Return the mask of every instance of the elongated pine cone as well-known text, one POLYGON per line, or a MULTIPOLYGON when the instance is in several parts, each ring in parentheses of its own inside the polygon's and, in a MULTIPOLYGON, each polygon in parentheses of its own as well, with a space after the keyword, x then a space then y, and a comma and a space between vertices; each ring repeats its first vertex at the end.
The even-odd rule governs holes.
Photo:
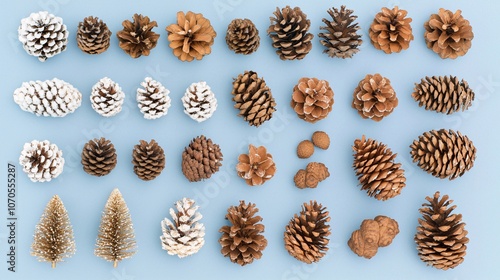
POLYGON ((248 154, 241 154, 238 158, 238 163, 236 166, 237 173, 239 177, 243 178, 249 186, 261 185, 272 178, 276 171, 276 167, 272 155, 268 153, 265 147, 263 146, 256 147, 250 144, 248 154))
POLYGON ((451 114, 458 111, 464 111, 470 107, 475 96, 475 94, 469 86, 467 82, 462 79, 461 81, 455 76, 433 76, 431 77, 426 77, 422 79, 420 84, 415 84, 415 88, 412 94, 413 99, 418 102, 420 107, 424 106, 425 110, 431 110, 446 114, 451 114))
POLYGON ((202 218, 202 216, 198 211, 199 206, 195 204, 194 200, 188 198, 184 198, 175 203, 176 213, 173 208, 170 208, 170 215, 172 220, 166 218, 161 222, 162 232, 163 233, 160 237, 162 245, 162 249, 166 250, 169 255, 176 255, 180 258, 182 258, 195 254, 204 246, 205 242, 204 238, 205 234, 205 228, 203 224, 199 222, 202 218))
POLYGON ((152 79, 151 77, 147 77, 141 84, 142 88, 138 88, 137 91, 136 99, 138 103, 138 106, 145 119, 157 119, 167 114, 169 109, 171 105, 171 99, 169 95, 170 91, 164 87, 161 83, 157 81, 152 79))
POLYGON ((353 94, 352 108, 356 109, 361 117, 365 119, 371 119, 378 122, 393 112, 394 108, 396 108, 398 104, 398 99, 395 92, 390 83, 390 80, 378 74, 372 75, 367 75, 364 79, 360 81, 353 94))
POLYGON ((399 9, 396 5, 392 10, 385 7, 376 15, 373 22, 370 27, 369 34, 372 43, 375 48, 383 51, 387 54, 398 53, 409 48, 410 43, 414 38, 411 26, 412 19, 407 16, 407 10, 399 9))
POLYGON ((134 146, 132 157, 132 161, 134 168, 134 173, 141 179, 145 181, 149 181, 154 179, 161 174, 165 166, 166 161, 164 151, 155 140, 151 140, 149 143, 141 139, 139 144, 134 146))
POLYGON ((257 51, 260 44, 260 39, 259 32, 255 25, 251 20, 247 19, 233 19, 228 26, 225 39, 227 44, 229 48, 237 54, 242 54, 247 55, 257 51))
POLYGON ((469 233, 465 229, 465 224, 462 220, 462 214, 450 214, 456 207, 456 205, 451 205, 454 201, 449 199, 448 195, 445 195, 440 198, 440 193, 436 192, 433 198, 426 197, 427 203, 423 203, 419 211, 423 216, 418 219, 419 225, 414 239, 417 245, 418 254, 421 260, 427 264, 439 269, 446 270, 450 268, 454 268, 463 262, 469 240, 466 236, 469 233))
POLYGON ((116 167, 117 161, 117 157, 116 150, 114 146, 110 140, 101 137, 100 139, 95 139, 91 140, 84 145, 81 156, 81 161, 84 171, 89 174, 100 177, 108 174, 116 167))
POLYGON ((62 174, 65 161, 63 157, 63 152, 56 145, 51 143, 47 140, 42 141, 34 140, 29 143, 25 143, 19 159, 19 163, 32 182, 48 182, 62 174))
POLYGON ((149 17, 138 14, 134 14, 133 18, 133 22, 126 20, 122 22, 123 29, 117 33, 120 48, 133 58, 137 58, 143 55, 148 56, 151 50, 156 47, 160 35, 151 30, 158 26, 156 21, 150 21, 149 17))
POLYGON ((297 114, 299 118, 311 123, 314 123, 327 117, 332 110, 334 102, 334 93, 327 80, 320 80, 316 78, 308 78, 304 77, 299 80, 298 84, 294 86, 290 105, 297 114))
POLYGON ((22 43, 23 47, 28 54, 37 57, 42 62, 66 50, 69 33, 66 26, 63 22, 62 18, 56 16, 46 11, 42 11, 35 13, 31 13, 29 17, 23 18, 18 29, 18 40, 22 43))
POLYGON ((217 100, 215 97, 215 95, 205 81, 193 83, 187 88, 185 93, 181 100, 182 100, 184 108, 184 113, 194 120, 198 122, 202 122, 207 120, 213 115, 217 108, 217 100))
POLYGON ((239 115, 252 126, 259 126, 272 118, 272 114, 276 111, 275 107, 276 103, 271 91, 263 78, 259 78, 257 73, 253 71, 245 71, 244 73, 239 75, 233 82, 233 88, 231 93, 233 96, 233 100, 235 103, 234 107, 239 110, 239 115))
POLYGON ((294 182, 296 186, 301 189, 308 188, 316 188, 320 182, 328 178, 330 174, 327 167, 323 163, 315 162, 310 162, 305 169, 300 169, 294 177, 294 182))
POLYGON ((13 97, 16 104, 18 104, 23 111, 27 111, 39 116, 63 117, 70 113, 72 113, 81 106, 82 94, 70 84, 62 80, 55 78, 51 80, 41 81, 33 81, 25 82, 18 88, 14 92, 13 97))
POLYGON ((177 22, 166 27, 168 34, 169 46, 173 49, 173 53, 179 60, 191 62, 195 59, 200 60, 206 55, 211 54, 211 47, 217 34, 214 29, 209 20, 200 13, 194 13, 189 10, 186 14, 180 10, 177 14, 177 22))
POLYGON ((76 36, 77 44, 80 49, 84 52, 90 54, 99 54, 105 52, 109 48, 110 44, 110 38, 112 33, 104 22, 97 17, 90 16, 83 19, 83 21, 79 23, 76 36))
POLYGON ((118 83, 106 77, 104 77, 92 87, 92 91, 90 97, 92 108, 99 114, 105 117, 112 117, 121 112, 123 103, 124 103, 125 95, 118 83))
POLYGON ((471 25, 468 20, 464 19, 461 14, 461 10, 457 10, 454 14, 452 11, 441 8, 437 14, 432 14, 429 19, 424 25, 425 30, 424 37, 428 48, 431 49, 443 59, 448 58, 454 59, 458 57, 466 54, 471 47, 471 42, 474 37, 471 25))
POLYGON ((231 224, 231 226, 225 225, 218 231, 222 233, 219 242, 222 247, 221 252, 223 256, 230 258, 231 262, 236 263, 242 266, 252 263, 253 261, 262 257, 262 253, 267 246, 267 240, 263 234, 265 227, 261 222, 263 217, 255 215, 258 211, 255 204, 251 203, 246 204, 245 201, 240 201, 239 206, 232 206, 228 208, 228 212, 225 217, 231 224))
POLYGON ((359 52, 359 48, 363 42, 360 35, 357 33, 360 28, 357 22, 355 22, 358 16, 352 15, 353 10, 347 9, 343 4, 340 9, 334 8, 327 11, 332 19, 323 18, 322 20, 325 26, 320 26, 320 30, 325 30, 317 35, 320 37, 320 43, 327 48, 322 52, 328 54, 329 57, 336 57, 344 59, 347 58, 352 58, 353 55, 359 52))
POLYGON ((273 42, 272 46, 276 49, 276 52, 282 60, 301 60, 309 53, 312 48, 312 40, 314 36, 313 34, 309 33, 310 21, 305 14, 301 11, 300 7, 295 7, 292 9, 289 5, 280 10, 277 6, 274 17, 270 17, 270 25, 267 32, 273 42))
POLYGON ((304 203, 302 209, 299 215, 295 214, 285 229, 284 238, 285 247, 289 254, 298 260, 308 264, 319 261, 322 257, 323 258, 328 250, 329 239, 327 238, 330 234, 330 226, 326 223, 330 221, 329 213, 326 208, 314 201, 310 201, 310 204, 304 203))
POLYGON ((436 177, 443 179, 448 178, 452 180, 463 175, 467 171, 473 167, 476 156, 476 149, 471 140, 466 136, 452 130, 439 129, 438 131, 432 130, 419 136, 419 140, 414 140, 411 146, 411 154, 413 161, 417 163, 420 168, 436 177))
POLYGON ((223 156, 219 145, 213 143, 211 139, 207 139, 203 134, 193 139, 189 145, 185 149, 182 155, 182 171, 186 178, 191 182, 197 182, 209 178, 218 171, 222 163, 223 156))
POLYGON ((354 231, 348 241, 348 245, 354 253, 361 257, 369 259, 376 255, 379 247, 384 247, 390 245, 395 237, 399 232, 399 228, 398 224, 395 220, 388 217, 379 215, 372 219, 367 219, 363 221, 359 229, 354 231))
POLYGON ((406 186, 406 180, 403 169, 401 167, 401 163, 395 163, 394 160, 397 155, 390 150, 386 145, 370 138, 366 139, 364 134, 361 139, 355 139, 353 147, 354 155, 353 167, 355 171, 362 189, 366 191, 369 196, 383 201, 394 197, 400 194, 401 190, 406 186))

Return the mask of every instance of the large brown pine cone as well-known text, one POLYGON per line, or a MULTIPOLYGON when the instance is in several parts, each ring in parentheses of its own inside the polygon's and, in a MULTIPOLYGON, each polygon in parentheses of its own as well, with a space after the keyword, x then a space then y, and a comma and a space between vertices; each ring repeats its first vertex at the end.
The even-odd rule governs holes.
POLYGON ((426 196, 427 203, 422 204, 423 207, 418 211, 424 216, 418 219, 419 225, 414 239, 417 245, 418 255, 422 261, 436 268, 446 270, 450 268, 454 268, 463 262, 469 240, 466 236, 468 232, 464 229, 465 225, 462 221, 462 214, 450 214, 457 206, 450 204, 454 202, 446 195, 440 198, 440 193, 436 192, 433 198, 426 196))
POLYGON ((222 164, 223 156, 219 145, 213 143, 211 139, 207 139, 203 134, 193 139, 189 145, 185 149, 182 155, 182 171, 186 178, 191 182, 195 182, 210 178, 213 174, 217 172, 222 164))
POLYGON ((98 54, 102 53, 108 49, 110 45, 110 37, 112 33, 104 22, 97 17, 90 16, 83 19, 83 21, 79 23, 77 32, 76 36, 77 42, 78 47, 84 52, 90 54, 98 54))
POLYGON ((290 104, 291 106, 297 114, 299 118, 311 123, 314 123, 327 117, 332 110, 332 107, 334 103, 334 93, 327 80, 320 80, 316 78, 308 78, 304 77, 299 80, 298 84, 294 86, 293 90, 292 99, 290 104))
POLYGON ((247 55, 257 51, 260 44, 260 39, 259 32, 255 25, 251 20, 247 19, 233 19, 228 26, 225 39, 228 46, 231 50, 238 54, 242 54, 247 55))
POLYGON ((165 157, 164 150, 158 144, 155 140, 151 140, 149 143, 141 139, 139 144, 134 146, 133 154, 132 155, 133 159, 132 162, 134 166, 134 173, 141 179, 145 181, 149 181, 154 179, 160 175, 165 166, 165 157))
POLYGON ((414 39, 411 26, 412 19, 407 17, 407 10, 399 9, 396 5, 392 10, 385 7, 376 15, 373 22, 370 27, 369 34, 372 43, 375 48, 383 51, 387 54, 394 53, 398 53, 409 48, 410 41, 414 39))
POLYGON ((395 237, 399 232, 399 228, 398 224, 395 220, 385 216, 377 216, 373 219, 367 219, 362 222, 360 229, 353 232, 348 242, 350 249, 360 257, 364 257, 369 259, 376 255, 379 247, 384 247, 390 245, 395 237))
POLYGON ((111 141, 107 139, 101 137, 100 139, 95 139, 91 140, 84 145, 81 156, 81 162, 83 166, 83 170, 87 173, 91 175, 98 176, 104 176, 108 174, 116 167, 117 161, 117 157, 115 148, 111 141))
POLYGON ((371 119, 378 122, 393 112, 394 108, 396 108, 398 104, 398 99, 395 92, 390 83, 390 80, 378 74, 372 75, 367 75, 364 79, 360 81, 353 94, 352 108, 356 109, 361 117, 365 119, 371 119))
POLYGON ((238 159, 239 163, 235 166, 239 177, 245 179, 246 183, 251 186, 261 185, 272 178, 276 171, 276 167, 272 155, 268 153, 265 147, 263 146, 256 147, 250 144, 248 154, 241 154, 238 159))
POLYGON ((327 26, 321 26, 320 29, 325 31, 318 34, 321 44, 327 48, 322 53, 327 53, 329 57, 350 58, 359 51, 359 47, 363 42, 360 35, 356 32, 360 29, 359 24, 354 22, 358 16, 352 15, 353 10, 348 9, 343 5, 339 10, 336 8, 330 9, 326 12, 331 16, 332 20, 325 18, 321 21, 327 26))
POLYGON ((133 58, 137 58, 143 55, 148 56, 151 50, 156 47, 160 35, 151 30, 158 26, 156 21, 150 21, 149 17, 138 14, 134 14, 132 22, 128 20, 123 21, 123 29, 116 34, 119 40, 119 46, 128 54, 133 58))

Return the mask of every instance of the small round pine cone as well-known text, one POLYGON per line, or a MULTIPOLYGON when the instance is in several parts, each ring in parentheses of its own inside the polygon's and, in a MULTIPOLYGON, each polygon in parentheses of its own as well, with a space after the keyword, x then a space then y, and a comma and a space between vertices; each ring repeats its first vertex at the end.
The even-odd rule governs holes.
POLYGON ((250 144, 248 154, 241 154, 238 159, 238 163, 236 166, 237 173, 239 177, 243 178, 249 186, 254 186, 261 185, 272 178, 276 172, 276 166, 273 160, 272 154, 267 153, 266 147, 262 146, 256 147, 250 144))
POLYGON ((155 140, 151 140, 149 143, 141 139, 139 144, 134 146, 132 157, 132 163, 134 167, 134 173, 141 179, 145 181, 149 181, 154 179, 160 175, 163 170, 165 166, 165 157, 164 150, 158 144, 155 140))
POLYGON ((247 55, 257 51, 260 44, 260 39, 259 32, 255 25, 251 20, 247 19, 233 19, 228 26, 225 39, 227 44, 229 48, 237 54, 242 54, 247 55))
POLYGON ((25 143, 23 149, 19 158, 19 162, 22 167, 24 172, 28 175, 29 179, 34 182, 48 182, 62 174, 65 161, 62 152, 56 145, 51 143, 47 140, 42 141, 34 140, 29 143, 25 143))
POLYGON ((158 26, 156 21, 150 21, 149 17, 138 14, 134 14, 133 18, 133 22, 126 20, 122 22, 123 29, 117 33, 120 48, 133 58, 137 58, 143 55, 148 56, 151 50, 156 47, 160 35, 151 30, 158 26))
POLYGON ((99 54, 105 52, 109 48, 110 44, 110 38, 112 33, 104 22, 97 17, 90 16, 84 18, 82 22, 79 23, 76 36, 77 44, 80 49, 84 52, 90 54, 99 54))
POLYGON ((320 80, 316 78, 310 78, 302 77, 293 89, 292 99, 290 104, 291 106, 297 114, 299 118, 311 123, 314 123, 327 117, 332 110, 334 102, 334 93, 327 80, 320 80))
POLYGON ((197 182, 209 178, 218 171, 222 163, 223 156, 219 145, 213 143, 211 139, 207 139, 203 134, 193 139, 189 145, 185 149, 182 155, 182 171, 186 178, 191 182, 197 182))
POLYGON ((398 53, 409 48, 410 41, 414 39, 411 26, 412 19, 407 17, 407 10, 399 9, 396 5, 392 10, 385 7, 376 15, 373 22, 370 27, 369 34, 372 43, 375 48, 383 51, 387 54, 398 53))
POLYGON ((185 95, 181 98, 184 108, 184 113, 194 120, 198 122, 202 122, 207 120, 212 117, 217 108, 217 100, 215 97, 215 95, 205 81, 193 83, 186 89, 185 95))
POLYGON ((300 158, 305 159, 303 158, 308 158, 313 155, 314 151, 314 146, 312 142, 308 140, 304 140, 300 142, 297 147, 297 156, 300 158))
POLYGON ((98 177, 107 175, 116 167, 117 161, 117 157, 115 148, 111 141, 101 137, 100 139, 95 139, 91 140, 84 145, 81 156, 81 163, 85 172, 91 175, 98 176, 98 177))
POLYGON ((93 86, 92 91, 90 97, 92 108, 99 114, 105 117, 112 117, 121 112, 123 103, 124 103, 125 95, 118 83, 106 77, 104 77, 98 82, 93 86))
POLYGON ((327 133, 323 131, 317 131, 313 133, 312 138, 312 143, 317 147, 324 150, 328 149, 330 145, 330 139, 327 133))
POLYGON ((137 91, 136 99, 138 103, 138 106, 145 119, 157 119, 167 114, 169 109, 171 105, 171 99, 169 96, 170 91, 164 87, 161 83, 148 77, 141 83, 142 88, 138 88, 137 91))
POLYGON ((390 83, 390 80, 378 74, 372 75, 367 75, 364 79, 360 81, 353 94, 352 108, 356 109, 361 117, 365 119, 371 119, 378 122, 393 112, 394 108, 396 108, 398 104, 398 99, 395 92, 390 83))
POLYGON ((340 10, 336 8, 330 9, 326 12, 331 16, 332 20, 325 18, 321 21, 326 25, 319 28, 325 31, 318 34, 321 44, 327 48, 322 53, 327 53, 329 57, 336 57, 344 59, 347 58, 352 58, 353 55, 359 52, 359 48, 363 42, 360 35, 356 32, 360 29, 358 23, 354 23, 358 16, 352 15, 353 10, 348 9, 344 6, 341 6, 340 10))

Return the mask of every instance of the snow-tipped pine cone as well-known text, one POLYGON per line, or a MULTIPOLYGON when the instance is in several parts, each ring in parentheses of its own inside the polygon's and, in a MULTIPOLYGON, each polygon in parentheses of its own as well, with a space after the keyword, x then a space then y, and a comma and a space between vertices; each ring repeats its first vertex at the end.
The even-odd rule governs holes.
POLYGON ((34 182, 47 182, 59 176, 63 171, 65 161, 63 157, 63 152, 56 145, 51 143, 47 140, 42 141, 34 140, 29 143, 25 143, 19 159, 19 162, 22 167, 24 172, 28 175, 29 179, 34 182))

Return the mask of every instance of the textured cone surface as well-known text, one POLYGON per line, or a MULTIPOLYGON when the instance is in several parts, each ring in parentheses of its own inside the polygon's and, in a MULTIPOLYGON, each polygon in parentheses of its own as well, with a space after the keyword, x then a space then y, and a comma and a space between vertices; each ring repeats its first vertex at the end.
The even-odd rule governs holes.
POLYGON ((305 203, 303 205, 299 215, 295 214, 286 227, 284 236, 285 244, 285 248, 291 256, 302 262, 309 263, 317 262, 323 258, 328 250, 328 237, 330 234, 330 226, 326 223, 330 221, 330 217, 328 212, 325 207, 315 201, 310 201, 309 204, 305 203))
POLYGON ((184 198, 176 202, 175 207, 177 212, 172 208, 170 208, 170 215, 172 219, 165 218, 161 223, 162 230, 163 234, 160 238, 162 243, 162 248, 167 251, 169 255, 176 255, 181 258, 197 253, 203 246, 205 242, 204 238, 205 234, 205 229, 203 224, 199 222, 203 216, 198 211, 199 206, 196 205, 193 199, 184 198))
POLYGON ((186 178, 191 182, 195 182, 210 178, 213 174, 217 172, 222 164, 223 155, 220 149, 219 145, 213 143, 211 139, 207 139, 203 134, 193 139, 189 145, 185 149, 182 155, 182 171, 186 178))
POLYGON ((134 146, 133 154, 132 155, 133 159, 132 161, 134 168, 134 173, 141 179, 145 181, 153 180, 154 179, 161 174, 165 166, 165 156, 164 151, 158 144, 155 140, 151 140, 149 143, 143 140, 141 140, 139 144, 134 146))
POLYGON ((294 177, 294 182, 296 186, 301 189, 306 188, 316 188, 320 182, 328 178, 330 174, 327 167, 323 163, 315 162, 310 162, 307 166, 305 170, 301 168, 294 177))
POLYGON ((239 115, 252 126, 259 126, 272 118, 273 112, 275 112, 276 103, 270 89, 266 84, 263 78, 259 78, 257 73, 252 71, 245 71, 244 73, 239 75, 234 81, 232 90, 233 100, 235 103, 234 107, 239 110, 239 115))
POLYGON ((410 41, 414 39, 411 26, 412 19, 407 17, 407 10, 399 9, 396 5, 392 10, 385 7, 376 15, 373 22, 370 27, 369 34, 372 43, 375 48, 383 51, 387 54, 398 53, 409 48, 410 41))
POLYGON ((418 140, 414 140, 411 146, 411 154, 413 161, 417 163, 420 168, 436 177, 443 179, 448 178, 451 180, 461 176, 473 167, 476 156, 476 149, 471 140, 466 136, 452 130, 441 129, 440 131, 433 130, 420 135, 418 140))
POLYGON ((300 79, 297 85, 293 89, 292 99, 290 104, 291 106, 297 114, 299 118, 311 123, 314 123, 327 117, 332 110, 334 102, 334 93, 327 80, 320 80, 316 78, 307 78, 305 77, 300 79))
POLYGON ((327 11, 332 20, 325 18, 321 21, 326 25, 319 28, 324 31, 317 34, 321 38, 320 43, 327 48, 322 52, 328 54, 329 57, 336 57, 344 59, 347 58, 352 58, 353 55, 359 52, 359 48, 363 42, 360 35, 356 32, 361 28, 354 22, 358 16, 352 15, 353 10, 348 9, 344 6, 341 6, 340 10, 336 8, 330 9, 327 11))
POLYGON ((112 33, 104 22, 96 17, 90 16, 83 19, 83 21, 79 23, 76 38, 78 47, 84 52, 90 54, 98 54, 102 53, 108 49, 110 45, 110 38, 112 33))
POLYGON ((149 17, 138 14, 134 14, 133 18, 133 22, 126 20, 122 22, 123 29, 117 33, 120 48, 133 58, 137 58, 143 55, 148 56, 151 50, 156 47, 160 35, 151 30, 158 26, 156 21, 150 21, 149 17))
POLYGON ((82 94, 70 84, 62 80, 55 78, 51 80, 41 81, 33 81, 25 82, 18 88, 14 92, 13 97, 16 104, 18 104, 23 111, 27 111, 39 116, 63 117, 70 113, 72 113, 81 106, 82 94))
POLYGON ((397 221, 385 216, 378 216, 373 219, 368 219, 363 221, 359 229, 353 232, 348 242, 348 245, 354 253, 361 257, 364 257, 370 259, 377 253, 379 247, 384 247, 390 245, 395 236, 399 233, 399 227, 397 221))
POLYGON ((170 91, 164 87, 161 83, 148 77, 141 83, 142 88, 138 88, 137 91, 136 99, 138 103, 138 106, 145 119, 157 119, 167 114, 169 109, 171 105, 171 99, 169 96, 170 91))
POLYGON ((243 178, 249 186, 261 185, 272 178, 276 171, 276 167, 271 154, 269 154, 264 146, 256 147, 252 145, 249 145, 249 150, 248 154, 241 154, 238 159, 238 163, 236 166, 237 173, 239 177, 243 178))
POLYGON ((398 99, 395 92, 390 83, 390 80, 378 74, 372 75, 367 75, 364 79, 360 81, 353 94, 352 108, 356 109, 361 117, 365 119, 371 119, 378 122, 393 112, 394 108, 396 108, 398 104, 398 99))
POLYGON ((372 139, 366 139, 364 135, 361 139, 356 139, 353 146, 354 156, 353 166, 359 181, 362 190, 365 190, 370 197, 374 197, 379 200, 386 200, 394 197, 400 194, 401 190, 406 186, 406 179, 400 163, 394 163, 397 154, 393 153, 386 145, 372 139))
POLYGON ((437 14, 432 14, 429 19, 424 25, 425 31, 424 35, 427 47, 437 53, 442 59, 449 58, 454 59, 467 53, 471 46, 471 42, 474 37, 471 26, 468 20, 464 19, 461 14, 461 10, 457 10, 454 14, 452 11, 441 8, 437 14))
POLYGON ((251 263, 256 259, 260 259, 262 255, 262 251, 267 247, 267 240, 263 234, 265 228, 264 225, 260 223, 262 220, 261 216, 255 215, 258 211, 255 204, 251 203, 246 204, 241 200, 239 205, 229 207, 226 219, 230 222, 230 226, 224 226, 218 231, 222 233, 219 242, 222 247, 221 252, 225 257, 229 257, 232 262, 243 266, 251 263))
POLYGON ((121 112, 123 103, 124 103, 125 95, 118 83, 117 83, 106 77, 103 78, 93 86, 92 91, 90 97, 92 108, 99 114, 105 117, 112 117, 121 112))
POLYGON ((209 20, 204 17, 201 13, 194 13, 189 10, 186 14, 181 11, 177 13, 177 22, 166 27, 168 34, 169 46, 173 49, 173 53, 179 60, 191 62, 195 59, 200 60, 206 55, 211 54, 211 47, 217 34, 214 29, 209 20))
POLYGON ((425 110, 431 110, 446 114, 451 114, 458 111, 465 111, 471 106, 475 96, 475 93, 469 87, 468 83, 463 80, 459 81, 457 77, 453 76, 434 76, 430 77, 426 77, 422 79, 420 84, 415 84, 415 88, 412 94, 413 99, 418 102, 420 107, 424 106, 425 110))
POLYGON ((301 60, 309 53, 312 48, 312 40, 314 36, 309 31, 310 25, 310 21, 298 6, 292 9, 289 5, 280 10, 277 6, 274 16, 269 18, 271 23, 267 31, 273 43, 272 45, 276 50, 277 55, 283 60, 301 60))
POLYGON ((117 161, 117 157, 115 148, 111 141, 104 138, 90 140, 84 146, 82 152, 81 158, 81 162, 83 166, 83 170, 87 173, 91 175, 98 176, 104 176, 108 174, 116 167, 117 161))
POLYGON ((225 39, 228 46, 231 50, 238 54, 242 54, 247 55, 257 51, 260 44, 260 39, 259 32, 255 25, 251 20, 247 19, 233 19, 228 26, 225 39))
POLYGON ((46 140, 42 141, 33 140, 29 143, 25 143, 19 159, 19 162, 22 167, 24 172, 28 175, 29 179, 34 182, 47 182, 59 176, 63 171, 65 160, 64 160, 62 151, 55 145, 46 140))
POLYGON ((419 225, 414 239, 417 245, 418 254, 422 261, 436 268, 446 270, 450 268, 454 268, 463 262, 469 240, 466 236, 468 232, 464 229, 465 225, 462 221, 462 214, 450 214, 457 206, 452 204, 454 200, 448 200, 448 194, 440 198, 440 193, 436 192, 433 198, 426 197, 427 202, 422 205, 423 207, 419 210, 423 217, 418 219, 419 225))
POLYGON ((198 122, 202 122, 207 120, 213 115, 217 108, 217 100, 215 96, 210 87, 204 82, 192 83, 187 89, 185 93, 181 100, 182 100, 184 108, 184 113, 194 120, 198 122))

